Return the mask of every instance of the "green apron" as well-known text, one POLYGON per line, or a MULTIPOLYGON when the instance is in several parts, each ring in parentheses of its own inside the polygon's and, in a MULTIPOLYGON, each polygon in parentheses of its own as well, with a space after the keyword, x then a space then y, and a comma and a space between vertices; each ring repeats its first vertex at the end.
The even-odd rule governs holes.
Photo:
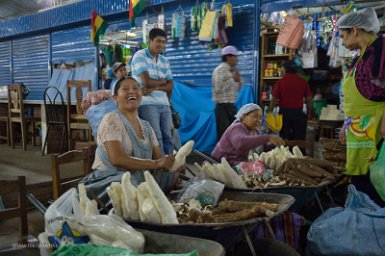
MULTIPOLYGON (((346 175, 365 175, 368 171, 368 166, 375 158, 377 154, 377 150, 376 146, 382 137, 381 132, 381 120, 385 107, 385 102, 375 102, 367 99, 361 95, 356 86, 355 79, 356 65, 346 74, 342 87, 344 97, 345 127, 346 131, 347 160, 346 167, 346 175)), ((359 62, 361 58, 355 63, 359 62)))

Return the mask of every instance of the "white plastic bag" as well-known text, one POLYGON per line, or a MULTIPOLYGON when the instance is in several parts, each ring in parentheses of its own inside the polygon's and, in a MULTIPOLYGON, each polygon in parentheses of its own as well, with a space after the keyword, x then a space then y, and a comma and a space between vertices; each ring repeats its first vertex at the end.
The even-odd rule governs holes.
POLYGON ((142 253, 144 248, 145 239, 143 234, 137 231, 129 225, 120 217, 110 211, 109 215, 100 215, 86 216, 83 220, 84 230, 86 234, 92 237, 95 236, 111 243, 111 247, 114 244, 120 244, 122 243, 134 251, 138 253, 142 253))
POLYGON ((79 222, 81 222, 82 216, 80 209, 80 205, 78 197, 78 193, 76 188, 72 188, 66 192, 53 202, 48 208, 44 216, 45 222, 45 230, 51 234, 56 234, 57 231, 62 228, 63 224, 66 220, 71 227, 76 228, 79 226, 79 222))

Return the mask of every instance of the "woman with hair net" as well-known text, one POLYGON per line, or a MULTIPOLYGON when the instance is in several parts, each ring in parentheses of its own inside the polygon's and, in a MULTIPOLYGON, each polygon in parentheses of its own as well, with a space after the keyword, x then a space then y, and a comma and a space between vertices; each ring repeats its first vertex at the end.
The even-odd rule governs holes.
POLYGON ((352 65, 348 70, 345 76, 342 86, 344 97, 344 102, 345 122, 340 134, 340 139, 341 143, 346 143, 347 151, 346 175, 351 175, 351 183, 360 191, 365 193, 380 206, 384 207, 385 203, 381 199, 374 188, 370 180, 368 171, 369 165, 376 157, 385 135, 385 37, 376 35, 379 31, 380 27, 376 12, 373 8, 367 8, 362 10, 344 15, 338 20, 337 24, 343 44, 348 50, 360 50, 360 55, 355 58, 352 65))
POLYGON ((213 156, 219 159, 225 157, 232 167, 242 162, 248 160, 248 154, 250 150, 262 145, 269 143, 269 142, 276 146, 283 145, 284 141, 280 138, 276 136, 266 135, 259 135, 258 129, 262 121, 262 110, 257 104, 249 103, 240 108, 235 117, 235 121, 228 127, 212 152, 212 156, 213 156))

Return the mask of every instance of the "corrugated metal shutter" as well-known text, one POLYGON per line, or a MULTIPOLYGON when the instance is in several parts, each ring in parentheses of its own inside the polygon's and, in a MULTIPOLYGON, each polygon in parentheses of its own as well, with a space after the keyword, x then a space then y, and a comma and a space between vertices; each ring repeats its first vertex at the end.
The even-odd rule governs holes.
POLYGON ((90 40, 90 26, 85 26, 83 27, 77 27, 79 28, 65 30, 52 33, 51 41, 52 57, 52 63, 55 64, 66 62, 89 61, 95 62, 96 50, 93 44, 90 40))
MULTIPOLYGON (((201 44, 198 39, 198 31, 190 31, 190 18, 191 8, 197 3, 195 1, 183 1, 182 9, 184 10, 186 17, 186 29, 185 38, 181 40, 171 38, 171 21, 172 15, 178 7, 179 2, 176 1, 165 5, 166 29, 168 37, 165 55, 169 60, 174 78, 176 80, 199 86, 210 86, 212 73, 216 66, 221 62, 220 49, 208 50, 209 47, 201 44)), ((259 38, 254 39, 255 13, 255 0, 232 0, 234 27, 226 30, 229 42, 228 44, 236 46, 241 53, 238 59, 238 65, 245 85, 254 85, 253 70, 254 58, 253 49, 255 40, 259 40, 259 38)), ((150 10, 141 14, 141 16, 136 18, 136 22, 137 26, 141 26, 143 20, 146 16, 150 19, 156 19, 155 9, 160 14, 160 7, 155 7, 154 10, 150 10)), ((128 21, 122 21, 109 21, 111 31, 123 29, 127 29, 128 25, 128 21)), ((217 1, 215 5, 215 10, 221 10, 222 5, 228 0, 217 1)))
POLYGON ((39 100, 43 99, 43 93, 48 84, 49 46, 49 35, 40 35, 38 36, 30 37, 22 39, 14 40, 12 45, 13 59, 13 80, 16 84, 22 82, 30 88, 31 92, 27 99, 34 100, 39 100))
MULTIPOLYGON (((190 14, 191 8, 195 5, 195 1, 189 4, 185 3, 182 7, 186 15, 186 38, 181 40, 177 39, 175 40, 171 38, 171 17, 177 6, 169 8, 166 11, 168 41, 165 54, 169 60, 175 80, 187 82, 194 85, 203 86, 211 85, 211 79, 212 73, 216 66, 221 62, 220 49, 209 50, 207 46, 202 45, 198 40, 198 32, 191 32, 190 27, 190 14)), ((254 24, 255 20, 254 15, 254 7, 255 1, 251 0, 234 0, 230 2, 233 6, 233 19, 234 27, 226 30, 229 42, 228 44, 236 46, 241 54, 238 58, 238 67, 244 80, 244 85, 253 85, 252 69, 254 60, 253 51, 253 44, 254 40, 253 36, 254 24)), ((228 1, 217 1, 214 9, 220 10, 222 5, 228 1)))
POLYGON ((10 63, 11 57, 11 42, 9 41, 7 42, 0 42, 0 86, 2 86, 10 84, 12 79, 11 72, 11 61, 10 63))

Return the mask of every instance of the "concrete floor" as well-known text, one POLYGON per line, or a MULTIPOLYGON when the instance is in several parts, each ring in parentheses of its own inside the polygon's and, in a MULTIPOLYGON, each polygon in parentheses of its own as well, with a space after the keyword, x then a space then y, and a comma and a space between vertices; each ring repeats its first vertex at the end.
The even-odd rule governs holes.
MULTIPOLYGON (((51 181, 50 155, 41 156, 41 146, 34 147, 30 145, 27 145, 27 151, 23 151, 21 145, 19 144, 13 149, 5 144, 0 144, 0 178, 6 178, 10 176, 16 176, 21 175, 26 176, 27 185, 34 184, 38 184, 44 182, 51 181)), ((5 220, 0 220, 0 255, 20 255, 16 252, 4 251, 1 250, 17 247, 18 236, 19 232, 18 225, 18 218, 5 220)), ((37 242, 32 238, 37 238, 38 234, 44 231, 44 216, 31 206, 28 212, 29 242, 37 242)), ((63 177, 68 177, 81 172, 81 165, 76 163, 77 164, 70 164, 62 169, 63 177)), ((28 255, 33 255, 34 251, 28 251, 28 255)), ((23 251, 21 255, 26 255, 23 251)))

